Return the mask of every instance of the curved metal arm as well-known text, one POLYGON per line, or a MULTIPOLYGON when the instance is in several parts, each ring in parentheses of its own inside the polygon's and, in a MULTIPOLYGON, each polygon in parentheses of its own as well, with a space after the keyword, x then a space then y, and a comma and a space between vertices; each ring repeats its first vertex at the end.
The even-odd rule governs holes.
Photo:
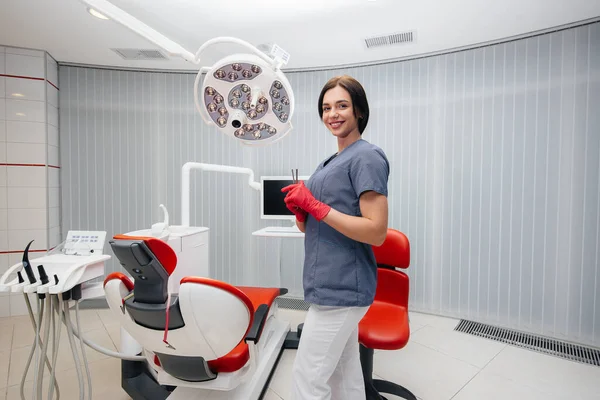
POLYGON ((181 200, 182 220, 182 226, 189 226, 190 214, 190 173, 192 169, 197 169, 205 171, 222 172, 244 174, 249 174, 248 183, 253 189, 258 190, 262 189, 260 183, 254 181, 254 174, 252 170, 248 168, 237 167, 221 165, 192 162, 186 162, 182 168, 182 196, 181 200))
POLYGON ((233 43, 245 47, 253 52, 260 57, 267 63, 277 69, 276 61, 268 56, 250 43, 240 39, 233 37, 216 37, 205 42, 198 50, 195 55, 195 62, 200 65, 200 56, 203 51, 210 46, 217 44, 224 43, 233 43))

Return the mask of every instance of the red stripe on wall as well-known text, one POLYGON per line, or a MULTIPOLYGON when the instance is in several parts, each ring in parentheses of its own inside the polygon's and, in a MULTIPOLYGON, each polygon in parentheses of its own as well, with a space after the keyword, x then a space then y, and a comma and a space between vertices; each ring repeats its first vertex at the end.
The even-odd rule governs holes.
POLYGON ((30 77, 26 76, 12 75, 4 74, 0 74, 1 77, 18 78, 22 79, 37 80, 45 80, 44 78, 30 77))
POLYGON ((23 79, 46 81, 47 82, 51 85, 58 90, 60 90, 57 85, 46 79, 42 78, 34 77, 22 76, 16 75, 0 74, 0 77, 16 78, 23 79))
MULTIPOLYGON (((0 251, 0 254, 8 254, 23 253, 23 250, 14 250, 10 251, 0 251)), ((34 250, 30 249, 29 252, 33 253, 37 253, 50 251, 54 249, 55 248, 52 248, 48 250, 34 250)))
MULTIPOLYGON (((28 167, 46 167, 46 164, 27 164, 7 163, 0 163, 0 166, 9 166, 28 167)), ((48 165, 49 166, 47 167, 60 169, 60 166, 48 165)))
POLYGON ((46 80, 49 84, 58 90, 60 90, 55 84, 48 80, 46 80))

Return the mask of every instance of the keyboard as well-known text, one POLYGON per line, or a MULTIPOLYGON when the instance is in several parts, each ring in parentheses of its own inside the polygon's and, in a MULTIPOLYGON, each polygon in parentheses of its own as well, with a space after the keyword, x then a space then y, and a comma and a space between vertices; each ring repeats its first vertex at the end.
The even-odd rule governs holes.
POLYGON ((263 232, 270 233, 297 233, 301 232, 296 225, 292 227, 270 227, 264 228, 263 232))

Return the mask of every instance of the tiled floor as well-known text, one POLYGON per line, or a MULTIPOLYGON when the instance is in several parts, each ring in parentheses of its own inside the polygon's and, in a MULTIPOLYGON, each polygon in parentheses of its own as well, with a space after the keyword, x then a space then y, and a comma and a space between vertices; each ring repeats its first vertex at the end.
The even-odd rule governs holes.
MULTIPOLYGON (((412 313, 411 318, 411 340, 404 349, 397 351, 376 351, 374 373, 380 378, 400 383, 411 390, 422 400, 487 400, 504 399, 585 400, 600 399, 600 368, 576 363, 453 331, 457 320, 412 313)), ((0 400, 20 400, 19 387, 34 337, 28 317, 0 318, 0 400)), ((120 361, 87 348, 86 353, 90 368, 93 399, 125 400, 129 398, 120 388, 120 361)), ((120 329, 111 318, 108 310, 81 310, 81 323, 86 337, 107 349, 117 350, 120 340, 120 329)), ((61 333, 57 367, 57 378, 62 400, 79 399, 78 381, 64 328, 61 333)), ((291 367, 295 354, 294 350, 285 350, 264 400, 290 400, 291 367)), ((304 312, 281 309, 281 315, 289 320, 294 327, 304 319, 304 312)), ((31 399, 33 375, 30 369, 25 390, 25 399, 31 399)), ((389 400, 398 399, 388 395, 389 400)))

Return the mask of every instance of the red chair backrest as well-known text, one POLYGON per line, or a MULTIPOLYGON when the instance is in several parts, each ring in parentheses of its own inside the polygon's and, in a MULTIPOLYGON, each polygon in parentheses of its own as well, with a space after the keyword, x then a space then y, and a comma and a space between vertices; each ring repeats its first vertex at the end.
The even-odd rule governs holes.
POLYGON ((388 303, 408 308, 409 286, 409 277, 403 272, 390 268, 398 268, 405 269, 409 267, 410 263, 410 243, 407 237, 401 232, 397 230, 389 228, 384 243, 380 246, 373 246, 373 249, 377 264, 381 266, 378 270, 377 286, 375 300, 376 301, 388 303))
POLYGON ((392 228, 388 228, 387 234, 384 243, 380 246, 372 246, 377 263, 380 265, 389 267, 405 269, 409 267, 410 263, 410 243, 407 237, 401 232, 392 228))

